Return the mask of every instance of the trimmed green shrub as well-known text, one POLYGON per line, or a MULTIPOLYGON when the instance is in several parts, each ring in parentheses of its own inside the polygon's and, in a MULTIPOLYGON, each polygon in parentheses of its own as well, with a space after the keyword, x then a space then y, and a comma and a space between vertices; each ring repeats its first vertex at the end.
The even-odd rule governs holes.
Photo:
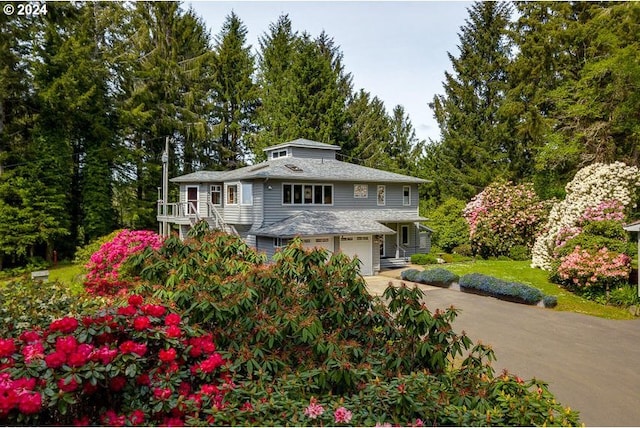
POLYGON ((462 244, 457 246, 452 249, 452 253, 464 256, 471 257, 473 256, 473 252, 472 249, 471 244, 465 243, 467 244, 462 244))
POLYGON ((498 299, 533 305, 537 304, 543 297, 543 293, 539 289, 520 283, 514 282, 510 282, 497 278, 480 274, 475 273, 464 275, 459 282, 461 291, 469 292, 498 298, 498 299))
POLYGON ((418 276, 422 271, 421 271, 417 269, 408 269, 401 272, 401 279, 403 280, 415 282, 416 281, 418 276))
POLYGON ((443 259, 445 263, 453 263, 455 259, 454 259, 453 255, 445 253, 441 255, 442 261, 443 259))
POLYGON ((453 283, 458 281, 460 277, 457 275, 445 269, 441 268, 434 268, 417 273, 416 281, 421 283, 435 286, 447 288, 453 283))
POLYGON ((557 306, 557 298, 556 296, 546 295, 543 297, 543 301, 544 307, 549 308, 553 308, 557 306))
POLYGON ((509 249, 509 256, 512 260, 521 261, 529 260, 531 256, 530 250, 527 246, 523 245, 515 245, 509 249))
POLYGON ((433 264, 437 264, 437 258, 433 254, 429 254, 417 253, 419 254, 413 254, 410 259, 411 263, 420 265, 433 264))

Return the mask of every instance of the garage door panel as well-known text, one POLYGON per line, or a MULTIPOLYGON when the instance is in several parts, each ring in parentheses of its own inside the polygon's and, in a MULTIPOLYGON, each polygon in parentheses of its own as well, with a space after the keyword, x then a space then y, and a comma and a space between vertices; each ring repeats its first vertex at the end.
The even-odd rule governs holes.
POLYGON ((340 248, 342 252, 350 257, 357 256, 360 261, 361 274, 367 276, 373 274, 372 262, 373 264, 372 255, 372 236, 349 236, 347 237, 341 237, 340 244, 340 248))

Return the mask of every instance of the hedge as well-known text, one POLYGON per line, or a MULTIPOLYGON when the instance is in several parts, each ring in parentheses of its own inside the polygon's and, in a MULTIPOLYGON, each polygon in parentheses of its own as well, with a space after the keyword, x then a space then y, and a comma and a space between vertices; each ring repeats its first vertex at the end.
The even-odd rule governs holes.
POLYGON ((474 273, 465 275, 461 278, 459 283, 461 291, 473 293, 495 297, 499 299, 520 303, 535 305, 543 299, 544 295, 539 289, 521 283, 511 282, 485 275, 474 273))

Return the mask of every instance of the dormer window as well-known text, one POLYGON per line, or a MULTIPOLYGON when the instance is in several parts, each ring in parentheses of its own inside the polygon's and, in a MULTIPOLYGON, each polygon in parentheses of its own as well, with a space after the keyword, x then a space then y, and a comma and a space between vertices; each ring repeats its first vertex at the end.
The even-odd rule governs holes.
POLYGON ((271 154, 271 158, 274 159, 282 157, 286 157, 289 155, 288 150, 284 149, 286 150, 281 150, 273 151, 271 154))

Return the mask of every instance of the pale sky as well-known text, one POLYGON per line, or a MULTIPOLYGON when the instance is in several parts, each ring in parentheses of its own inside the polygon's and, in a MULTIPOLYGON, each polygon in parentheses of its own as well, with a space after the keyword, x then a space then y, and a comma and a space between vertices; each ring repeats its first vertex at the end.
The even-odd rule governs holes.
POLYGON ((316 37, 324 30, 342 50, 345 70, 353 75, 354 92, 362 88, 381 99, 390 114, 395 105, 402 104, 409 115, 419 139, 439 140, 439 129, 428 104, 436 94, 443 94, 444 70, 451 70, 451 65, 447 52, 459 57, 458 34, 468 16, 467 8, 473 4, 469 1, 366 1, 342 2, 269 1, 195 1, 185 3, 185 7, 193 6, 195 11, 205 22, 213 37, 218 34, 227 15, 233 10, 248 29, 247 41, 256 53, 259 46, 257 39, 266 33, 270 24, 276 21, 281 14, 288 14, 294 31, 309 33, 312 37, 316 37))

